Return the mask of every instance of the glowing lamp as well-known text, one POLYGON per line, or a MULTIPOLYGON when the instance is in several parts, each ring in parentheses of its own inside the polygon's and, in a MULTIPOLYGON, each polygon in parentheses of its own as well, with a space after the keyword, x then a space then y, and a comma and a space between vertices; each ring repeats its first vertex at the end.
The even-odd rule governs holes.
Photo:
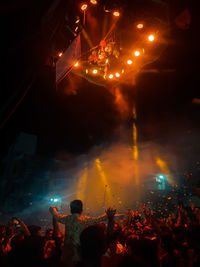
POLYGON ((123 73, 121 74, 124 74, 125 70, 123 68, 121 72, 123 73))
POLYGON ((79 62, 76 62, 74 65, 74 67, 78 67, 79 66, 79 62))
POLYGON ((130 65, 134 62, 131 60, 127 60, 127 64, 130 65))
POLYGON ((156 39, 155 38, 154 35, 149 35, 148 38, 149 41, 152 42, 156 39))
POLYGON ((98 4, 97 3, 97 1, 95 0, 90 0, 90 3, 94 5, 98 4))
POLYGON ((114 11, 113 14, 115 17, 119 17, 120 15, 121 14, 117 11, 114 11))
POLYGON ((59 52, 58 56, 61 57, 62 57, 63 53, 61 52, 59 52))
POLYGON ((120 76, 121 75, 117 72, 116 71, 115 75, 118 79, 120 76))
POLYGON ((87 68, 85 72, 86 72, 86 73, 87 75, 89 71, 88 70, 87 68))
POLYGON ((135 51, 134 54, 137 58, 140 54, 140 52, 139 51, 135 51))
POLYGON ((137 23, 137 28, 140 29, 141 29, 145 26, 141 23, 139 23, 138 25, 137 23))
POLYGON ((84 11, 87 9, 88 5, 87 4, 83 4, 81 7, 81 10, 84 11))
POLYGON ((93 74, 97 74, 98 72, 95 68, 93 71, 93 74))
POLYGON ((54 198, 54 202, 58 202, 59 200, 56 198, 54 198))
POLYGON ((114 75, 113 77, 113 74, 110 74, 109 77, 109 79, 113 79, 114 75))

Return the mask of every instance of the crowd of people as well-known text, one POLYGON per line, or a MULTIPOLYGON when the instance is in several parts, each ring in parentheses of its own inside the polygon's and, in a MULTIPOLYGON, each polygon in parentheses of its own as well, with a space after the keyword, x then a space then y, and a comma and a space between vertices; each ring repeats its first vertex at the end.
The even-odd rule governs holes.
POLYGON ((75 200, 70 203, 71 215, 62 215, 58 212, 57 208, 52 206, 49 210, 52 215, 52 227, 47 230, 44 236, 41 235, 41 227, 34 225, 26 226, 22 220, 18 218, 12 218, 7 225, 0 225, 0 266, 11 267, 16 266, 57 267, 92 267, 155 266, 159 266, 163 267, 168 266, 189 266, 200 266, 200 210, 191 203, 190 209, 186 211, 184 207, 178 205, 177 210, 169 212, 168 217, 160 218, 153 211, 148 209, 145 204, 141 204, 141 209, 135 210, 128 209, 124 215, 116 214, 116 209, 108 208, 104 214, 96 218, 82 215, 83 205, 80 200, 75 200), (65 233, 62 233, 59 228, 59 223, 65 224, 65 233), (119 216, 121 220, 116 220, 119 216))

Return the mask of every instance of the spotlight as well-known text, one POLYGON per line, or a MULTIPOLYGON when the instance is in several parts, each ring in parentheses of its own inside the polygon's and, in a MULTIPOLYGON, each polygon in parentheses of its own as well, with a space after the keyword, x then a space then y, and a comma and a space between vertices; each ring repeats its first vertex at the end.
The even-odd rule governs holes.
POLYGON ((155 38, 154 35, 149 35, 148 38, 149 41, 152 42, 156 39, 155 38))
POLYGON ((121 75, 117 72, 116 71, 115 75, 118 79, 120 76, 121 75))
POLYGON ((110 74, 109 77, 109 79, 113 79, 114 75, 113 77, 113 74, 110 74))
POLYGON ((140 53, 137 49, 134 53, 134 54, 137 58, 140 54, 140 53))
POLYGON ((58 56, 61 57, 62 57, 63 53, 61 52, 59 52, 58 56))
POLYGON ((93 71, 93 74, 97 74, 98 72, 95 68, 93 71))
POLYGON ((130 65, 134 62, 131 60, 127 60, 127 64, 130 65))
POLYGON ((98 4, 97 3, 97 1, 95 0, 90 0, 90 3, 94 5, 98 4))
POLYGON ((117 11, 114 11, 113 14, 115 17, 119 17, 120 15, 121 14, 117 11))
POLYGON ((78 67, 79 66, 79 62, 76 62, 74 65, 74 67, 78 67))
POLYGON ((145 26, 141 23, 139 23, 138 25, 137 23, 137 28, 140 29, 141 29, 145 26))
POLYGON ((81 10, 84 11, 87 9, 88 5, 87 4, 83 4, 81 7, 81 10))

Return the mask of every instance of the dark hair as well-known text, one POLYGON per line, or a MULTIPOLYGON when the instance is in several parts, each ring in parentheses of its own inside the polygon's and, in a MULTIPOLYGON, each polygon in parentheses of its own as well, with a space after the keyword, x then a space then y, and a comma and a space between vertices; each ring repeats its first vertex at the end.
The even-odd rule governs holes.
POLYGON ((72 214, 77 213, 81 214, 80 213, 82 212, 83 208, 83 204, 81 200, 75 200, 71 202, 70 205, 71 212, 72 214))

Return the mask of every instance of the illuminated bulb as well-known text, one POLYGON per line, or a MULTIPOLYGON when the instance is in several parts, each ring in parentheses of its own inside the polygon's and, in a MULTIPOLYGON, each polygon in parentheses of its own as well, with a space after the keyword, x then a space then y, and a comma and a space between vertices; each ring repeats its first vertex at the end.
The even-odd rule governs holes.
POLYGON ((93 70, 93 74, 97 74, 98 71, 95 69, 93 70))
POLYGON ((109 77, 109 79, 113 79, 114 75, 113 77, 113 74, 110 74, 109 77))
POLYGON ((116 77, 120 77, 120 75, 117 71, 115 74, 116 77))
POLYGON ((128 60, 127 63, 129 65, 130 65, 134 62, 132 60, 128 60))
POLYGON ((60 57, 62 57, 63 53, 61 52, 57 55, 60 57))
POLYGON ((123 68, 121 72, 122 72, 122 73, 123 75, 125 71, 124 70, 123 68))
POLYGON ((109 61, 108 58, 107 60, 106 58, 106 65, 109 61))
POLYGON ((114 16, 119 17, 120 15, 121 14, 117 11, 114 11, 113 14, 114 16))
POLYGON ((156 39, 155 38, 154 35, 149 35, 148 38, 149 41, 152 42, 156 39))
POLYGON ((87 9, 88 5, 87 4, 83 4, 81 7, 81 10, 84 11, 87 9))
POLYGON ((88 73, 88 69, 87 68, 85 72, 86 72, 87 75, 88 73))
POLYGON ((80 19, 78 18, 75 23, 78 24, 80 21, 80 19))
POLYGON ((138 29, 141 29, 145 26, 141 23, 139 23, 137 26, 138 29))
POLYGON ((90 0, 90 3, 96 5, 97 3, 97 1, 95 0, 90 0))
POLYGON ((74 65, 74 67, 78 67, 79 66, 79 62, 76 62, 74 65))
POLYGON ((75 32, 79 31, 78 30, 78 25, 75 29, 75 32))
POLYGON ((137 58, 140 54, 140 52, 139 51, 135 51, 134 54, 137 58))

